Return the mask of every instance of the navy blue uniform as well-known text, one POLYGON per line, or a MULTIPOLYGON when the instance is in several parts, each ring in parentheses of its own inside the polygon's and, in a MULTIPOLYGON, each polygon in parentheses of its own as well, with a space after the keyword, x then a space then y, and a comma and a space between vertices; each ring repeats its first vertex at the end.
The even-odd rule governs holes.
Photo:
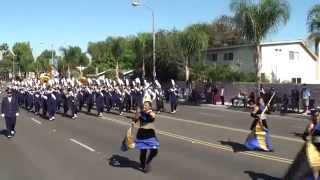
POLYGON ((169 91, 169 97, 171 108, 171 112, 175 112, 177 108, 177 95, 178 93, 176 88, 171 88, 169 91))
POLYGON ((13 95, 11 98, 11 101, 9 101, 9 97, 4 97, 2 100, 1 109, 1 113, 5 115, 4 116, 8 133, 9 133, 12 135, 14 135, 16 122, 16 113, 20 112, 19 111, 19 108, 18 101, 13 95))
POLYGON ((96 106, 98 115, 102 115, 100 114, 104 112, 104 105, 105 107, 104 101, 104 97, 102 92, 97 92, 96 95, 96 106))
POLYGON ((92 108, 94 104, 94 96, 92 92, 86 92, 85 99, 86 99, 87 109, 88 113, 90 113, 92 108))
POLYGON ((32 111, 34 103, 33 104, 34 100, 33 97, 33 93, 32 92, 28 92, 27 94, 27 98, 26 102, 27 100, 27 105, 26 109, 30 111, 32 111))
POLYGON ((40 92, 36 91, 34 94, 34 99, 35 113, 38 114, 39 114, 41 105, 41 96, 40 92))
POLYGON ((56 98, 54 94, 55 93, 48 93, 47 96, 47 106, 49 118, 51 121, 53 117, 54 118, 55 113, 57 108, 55 107, 57 107, 56 98))

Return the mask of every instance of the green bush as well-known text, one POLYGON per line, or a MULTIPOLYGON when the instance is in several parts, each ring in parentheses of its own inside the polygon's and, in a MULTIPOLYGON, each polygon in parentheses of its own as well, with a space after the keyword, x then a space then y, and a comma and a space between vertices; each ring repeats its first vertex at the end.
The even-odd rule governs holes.
MULTIPOLYGON (((220 65, 216 66, 204 66, 195 68, 192 70, 198 70, 193 72, 193 74, 196 74, 192 77, 203 77, 201 78, 202 80, 205 75, 207 79, 213 81, 219 81, 238 82, 256 82, 257 80, 257 75, 256 77, 255 73, 246 73, 233 70, 233 69, 226 65, 220 65)), ((199 79, 193 78, 194 80, 198 80, 199 79)))

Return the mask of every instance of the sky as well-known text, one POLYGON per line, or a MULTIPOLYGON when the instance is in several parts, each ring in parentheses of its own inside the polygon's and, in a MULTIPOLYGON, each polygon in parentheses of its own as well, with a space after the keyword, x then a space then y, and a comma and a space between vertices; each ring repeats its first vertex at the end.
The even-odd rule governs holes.
MULTIPOLYGON (((0 2, 0 43, 8 43, 11 47, 16 42, 26 41, 31 43, 32 48, 35 55, 39 55, 41 51, 52 47, 57 50, 62 46, 77 45, 86 51, 88 42, 94 42, 104 40, 109 36, 123 36, 134 35, 139 32, 148 32, 152 31, 152 19, 151 12, 147 9, 143 7, 131 7, 131 0, 11 0, 0 2)), ((192 23, 209 22, 222 15, 232 15, 229 8, 230 0, 141 0, 141 3, 145 4, 153 8, 155 15, 156 29, 171 29, 175 28, 181 30, 192 23)), ((291 14, 290 20, 286 26, 280 27, 278 31, 269 35, 265 41, 274 41, 304 39, 307 37, 306 18, 308 10, 320 0, 288 0, 290 4, 291 14)))

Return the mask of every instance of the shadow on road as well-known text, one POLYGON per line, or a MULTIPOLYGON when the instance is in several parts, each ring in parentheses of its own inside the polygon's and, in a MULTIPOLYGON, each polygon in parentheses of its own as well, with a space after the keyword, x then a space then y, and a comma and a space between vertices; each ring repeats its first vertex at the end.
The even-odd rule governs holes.
POLYGON ((129 159, 129 158, 118 155, 111 155, 113 156, 109 158, 109 165, 113 167, 122 168, 131 168, 136 170, 143 171, 140 168, 140 163, 137 162, 129 159))
POLYGON ((251 171, 244 171, 245 174, 248 174, 251 179, 252 180, 281 180, 281 178, 278 178, 267 175, 262 173, 258 173, 251 171))
POLYGON ((293 132, 292 134, 296 137, 303 138, 303 133, 301 133, 293 132))
POLYGON ((6 129, 1 129, 0 131, 0 135, 7 136, 8 134, 6 129))
POLYGON ((222 144, 220 145, 229 146, 234 150, 232 151, 236 153, 239 152, 248 151, 248 150, 244 144, 241 144, 237 142, 234 142, 229 140, 227 141, 218 141, 222 144))

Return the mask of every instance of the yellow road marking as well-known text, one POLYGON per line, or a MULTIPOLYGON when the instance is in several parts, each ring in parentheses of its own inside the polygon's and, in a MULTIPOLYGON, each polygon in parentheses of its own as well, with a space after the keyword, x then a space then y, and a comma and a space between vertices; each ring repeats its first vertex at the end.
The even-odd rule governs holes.
MULTIPOLYGON (((225 126, 208 123, 201 122, 190 120, 189 120, 178 118, 173 117, 164 115, 159 115, 157 116, 161 117, 177 121, 182 122, 198 125, 215 128, 227 130, 236 132, 245 133, 247 134, 251 132, 250 131, 242 129, 227 127, 225 126)), ((290 141, 295 142, 302 143, 305 141, 299 140, 301 139, 287 137, 275 135, 269 135, 273 138, 277 139, 290 141)))

